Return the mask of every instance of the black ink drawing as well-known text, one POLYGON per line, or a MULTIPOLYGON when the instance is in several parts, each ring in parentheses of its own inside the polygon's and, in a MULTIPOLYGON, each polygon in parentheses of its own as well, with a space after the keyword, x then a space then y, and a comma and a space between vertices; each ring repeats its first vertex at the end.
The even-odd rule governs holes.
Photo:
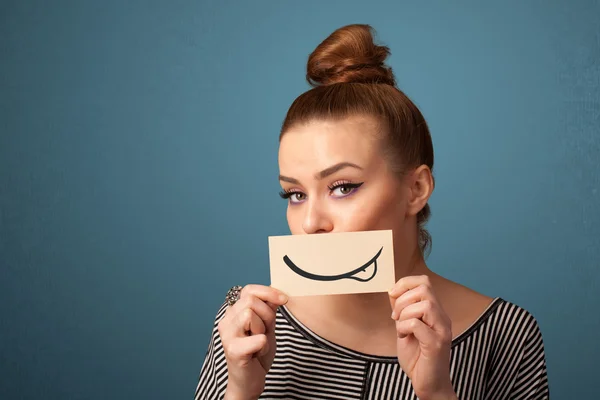
POLYGON ((373 258, 363 265, 349 272, 342 274, 329 276, 325 275, 318 275, 307 272, 303 270, 294 264, 286 254, 283 258, 283 260, 288 267, 297 274, 308 279, 319 281, 334 281, 344 279, 352 279, 361 282, 367 282, 374 278, 377 272, 377 259, 383 251, 383 246, 373 258), (372 264, 374 265, 373 272, 369 278, 361 278, 354 275, 362 271, 366 271, 372 264))

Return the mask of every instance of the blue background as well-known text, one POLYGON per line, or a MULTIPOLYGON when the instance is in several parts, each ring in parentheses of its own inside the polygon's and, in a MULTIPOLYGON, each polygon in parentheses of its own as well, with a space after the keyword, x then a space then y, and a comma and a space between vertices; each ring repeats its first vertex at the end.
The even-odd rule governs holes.
POLYGON ((334 29, 350 23, 370 23, 394 53, 389 60, 401 87, 421 108, 431 127, 436 154, 436 190, 431 201, 433 250, 428 262, 433 270, 491 296, 499 296, 525 307, 536 316, 544 334, 553 399, 593 398, 597 391, 597 379, 600 290, 600 1, 423 2, 305 1, 14 1, 0 3, 0 399, 192 399, 217 307, 232 284, 269 283, 267 235, 288 234, 284 202, 278 198, 277 141, 279 127, 292 100, 308 88, 304 80, 306 56, 334 29))

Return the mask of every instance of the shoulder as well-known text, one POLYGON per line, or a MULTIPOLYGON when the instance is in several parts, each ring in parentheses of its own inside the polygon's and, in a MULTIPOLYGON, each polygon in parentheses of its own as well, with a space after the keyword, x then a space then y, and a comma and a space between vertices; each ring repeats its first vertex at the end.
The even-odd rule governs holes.
POLYGON ((227 371, 226 360, 218 329, 219 322, 224 318, 228 305, 225 301, 218 307, 214 321, 209 343, 206 349, 194 397, 196 400, 212 398, 222 398, 226 389, 227 381, 227 371))
POLYGON ((220 347, 221 342, 219 329, 219 325, 226 315, 227 311, 230 307, 226 300, 225 302, 219 304, 213 309, 212 313, 213 317, 211 330, 210 337, 211 346, 219 345, 220 347))
POLYGON ((514 343, 526 343, 536 340, 541 341, 541 330, 538 322, 533 313, 521 306, 515 303, 502 298, 496 298, 497 305, 489 317, 490 323, 498 333, 504 334, 502 336, 511 338, 514 343))
POLYGON ((525 362, 524 358, 534 358, 543 364, 545 356, 543 338, 539 323, 533 313, 520 305, 497 296, 472 326, 454 341, 455 346, 469 338, 478 337, 485 338, 486 345, 492 364, 498 367, 515 367, 520 363, 525 362))
POLYGON ((540 327, 534 315, 524 307, 501 297, 491 297, 454 282, 445 279, 442 284, 441 299, 445 309, 452 321, 454 335, 457 339, 468 335, 484 326, 487 334, 493 336, 496 341, 504 342, 508 341, 514 345, 536 339, 541 339, 540 327))
POLYGON ((490 357, 489 386, 494 398, 549 399, 549 389, 544 341, 540 327, 536 318, 532 313, 523 307, 512 302, 499 298, 495 300, 496 306, 486 322, 491 329, 493 336, 489 350, 490 357))
POLYGON ((221 320, 223 319, 229 307, 230 307, 227 301, 224 301, 224 302, 219 305, 218 305, 216 313, 214 320, 214 327, 216 328, 221 320))

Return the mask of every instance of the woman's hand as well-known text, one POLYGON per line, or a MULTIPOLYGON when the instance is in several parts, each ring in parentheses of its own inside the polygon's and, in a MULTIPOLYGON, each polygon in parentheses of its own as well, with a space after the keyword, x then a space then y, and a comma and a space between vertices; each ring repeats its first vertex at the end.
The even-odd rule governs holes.
POLYGON ((266 375, 272 365, 276 351, 275 328, 276 311, 278 306, 285 304, 288 299, 286 295, 279 291, 268 286, 256 285, 248 285, 241 290, 239 300, 232 306, 228 308, 223 319, 217 324, 227 362, 228 382, 225 399, 257 399, 264 389, 266 375))
POLYGON ((425 276, 409 276, 399 280, 390 291, 389 295, 392 308, 392 318, 396 320, 397 342, 397 355, 400 366, 410 379, 416 395, 422 400, 437 399, 456 399, 450 376, 450 353, 452 338, 451 320, 444 311, 433 292, 429 278, 425 276))

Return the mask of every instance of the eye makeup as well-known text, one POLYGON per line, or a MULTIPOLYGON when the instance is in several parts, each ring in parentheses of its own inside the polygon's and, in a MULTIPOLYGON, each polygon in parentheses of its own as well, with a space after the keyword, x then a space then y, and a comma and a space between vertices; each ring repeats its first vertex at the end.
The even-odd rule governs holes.
POLYGON ((338 188, 356 189, 363 185, 364 183, 365 182, 355 183, 351 182, 342 180, 343 181, 337 181, 332 184, 328 186, 329 190, 332 191, 338 188))
MULTIPOLYGON (((331 196, 338 199, 345 198, 355 193, 365 182, 354 183, 349 181, 341 180, 342 181, 337 181, 327 187, 329 188, 331 196), (340 193, 335 194, 336 191, 340 193)), ((280 198, 288 200, 292 204, 296 204, 300 203, 306 199, 306 194, 296 189, 287 190, 285 189, 279 193, 280 198)))
POLYGON ((301 192, 297 190, 291 189, 293 190, 287 190, 283 189, 279 194, 280 198, 288 200, 291 204, 296 204, 304 200, 305 199, 299 199, 296 197, 301 196, 306 196, 301 192))

